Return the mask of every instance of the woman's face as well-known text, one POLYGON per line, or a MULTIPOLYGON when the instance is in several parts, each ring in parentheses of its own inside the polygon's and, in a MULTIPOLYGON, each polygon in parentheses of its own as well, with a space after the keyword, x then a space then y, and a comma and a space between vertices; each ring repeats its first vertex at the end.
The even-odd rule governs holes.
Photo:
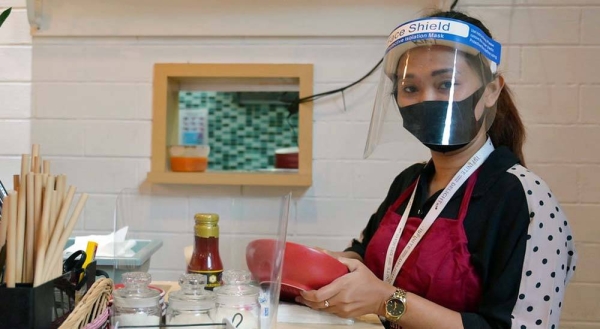
POLYGON ((440 46, 425 47, 425 46, 411 49, 401 56, 397 71, 397 102, 400 107, 408 106, 425 101, 459 101, 463 100, 471 95, 482 86, 482 79, 468 63, 464 54, 448 47, 440 46))

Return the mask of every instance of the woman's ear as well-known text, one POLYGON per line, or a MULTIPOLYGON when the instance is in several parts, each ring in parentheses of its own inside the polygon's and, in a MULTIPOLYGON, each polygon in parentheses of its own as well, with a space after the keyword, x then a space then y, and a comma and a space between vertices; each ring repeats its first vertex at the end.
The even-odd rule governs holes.
POLYGON ((491 107, 495 105, 497 101, 501 91, 504 85, 504 79, 501 75, 497 75, 494 80, 489 83, 486 88, 485 99, 485 107, 491 107))

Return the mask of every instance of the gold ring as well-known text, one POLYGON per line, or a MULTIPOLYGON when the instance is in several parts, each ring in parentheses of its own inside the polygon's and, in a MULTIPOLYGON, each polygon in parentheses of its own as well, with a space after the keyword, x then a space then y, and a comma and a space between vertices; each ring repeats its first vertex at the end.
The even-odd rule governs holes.
POLYGON ((328 300, 325 300, 324 303, 325 308, 328 308, 329 307, 329 303, 328 300))

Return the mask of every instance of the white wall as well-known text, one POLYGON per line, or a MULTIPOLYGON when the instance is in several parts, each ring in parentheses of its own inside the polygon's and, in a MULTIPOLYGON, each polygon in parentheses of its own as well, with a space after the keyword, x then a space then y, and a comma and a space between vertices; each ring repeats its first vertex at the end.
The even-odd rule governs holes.
POLYGON ((0 140, 0 179, 8 190, 12 187, 13 181, 12 175, 20 172, 20 155, 29 151, 30 146, 31 104, 31 85, 32 39, 29 33, 29 28, 24 0, 0 0, 0 13, 9 7, 13 7, 12 13, 0 30, 0 130, 3 136, 0 140))
MULTIPOLYGON (((247 37, 238 31, 232 36, 211 37, 209 32, 198 32, 198 37, 134 37, 143 34, 130 19, 125 25, 134 36, 102 36, 108 29, 119 35, 115 16, 95 17, 95 24, 105 23, 108 27, 97 29, 88 26, 90 37, 72 37, 81 32, 60 22, 52 37, 52 25, 34 35, 32 51, 23 9, 18 9, 0 32, 0 96, 4 103, 0 110, 0 130, 12 132, 0 142, 0 178, 7 183, 18 170, 18 154, 28 151, 31 142, 41 143, 43 155, 51 156, 54 172, 67 173, 70 183, 91 195, 79 228, 80 233, 108 231, 112 228, 112 212, 117 193, 124 188, 135 187, 143 181, 149 168, 151 117, 151 71, 154 62, 314 63, 315 93, 349 84, 368 71, 382 55, 385 33, 379 36, 383 24, 372 13, 357 24, 376 27, 360 37, 345 36, 340 31, 320 37, 300 26, 291 30, 294 37, 257 36, 249 23, 247 37), (33 97, 29 92, 33 78, 33 97)), ((482 18, 505 48, 502 66, 509 85, 513 87, 529 133, 526 148, 527 164, 548 182, 561 201, 573 225, 580 257, 577 275, 568 289, 561 328, 600 328, 600 261, 600 223, 595 216, 600 211, 600 65, 593 60, 600 57, 600 0, 516 0, 512 7, 504 0, 462 0, 459 8, 482 18)), ((333 249, 342 249, 352 237, 358 234, 387 191, 392 178, 409 163, 426 159, 427 151, 412 139, 400 153, 388 147, 377 151, 375 158, 363 160, 362 155, 377 79, 372 78, 346 93, 346 112, 341 97, 331 97, 315 103, 314 142, 314 185, 306 190, 294 189, 296 197, 289 229, 292 240, 333 249)), ((259 196, 283 194, 286 189, 246 187, 209 187, 201 190, 226 196, 259 196)), ((170 280, 179 272, 178 263, 167 257, 157 257, 152 264, 157 277, 170 280)), ((388 31, 418 8, 403 10, 397 22, 390 21, 389 11, 400 8, 387 1, 377 1, 388 31)), ((119 17, 136 17, 139 12, 133 7, 110 2, 119 17)), ((163 238, 183 244, 188 234, 162 233, 163 238)), ((361 16, 345 7, 345 16, 356 20, 361 16)), ((0 7, 23 3, 0 0, 0 7)), ((55 20, 61 8, 51 7, 55 20)), ((253 13, 269 17, 267 9, 253 13)), ((179 253, 179 246, 168 248, 169 252, 179 253)), ((336 17, 332 25, 347 21, 336 17)), ((161 224, 166 227, 179 222, 161 224)))

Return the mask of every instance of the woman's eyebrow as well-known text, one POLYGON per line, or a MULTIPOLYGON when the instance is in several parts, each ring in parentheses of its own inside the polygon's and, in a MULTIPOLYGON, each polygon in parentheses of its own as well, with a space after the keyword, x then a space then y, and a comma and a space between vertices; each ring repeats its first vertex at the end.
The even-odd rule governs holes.
POLYGON ((451 68, 445 68, 447 69, 442 69, 433 71, 431 74, 432 77, 439 75, 445 74, 447 73, 451 73, 455 70, 451 68))
MULTIPOLYGON (((433 71, 431 74, 432 77, 438 76, 439 75, 451 73, 455 71, 453 68, 444 68, 446 69, 441 69, 433 71)), ((406 75, 397 75, 397 79, 400 80, 410 79, 415 78, 415 75, 411 73, 407 73, 406 75)), ((460 74, 460 72, 456 70, 456 74, 460 74)))

